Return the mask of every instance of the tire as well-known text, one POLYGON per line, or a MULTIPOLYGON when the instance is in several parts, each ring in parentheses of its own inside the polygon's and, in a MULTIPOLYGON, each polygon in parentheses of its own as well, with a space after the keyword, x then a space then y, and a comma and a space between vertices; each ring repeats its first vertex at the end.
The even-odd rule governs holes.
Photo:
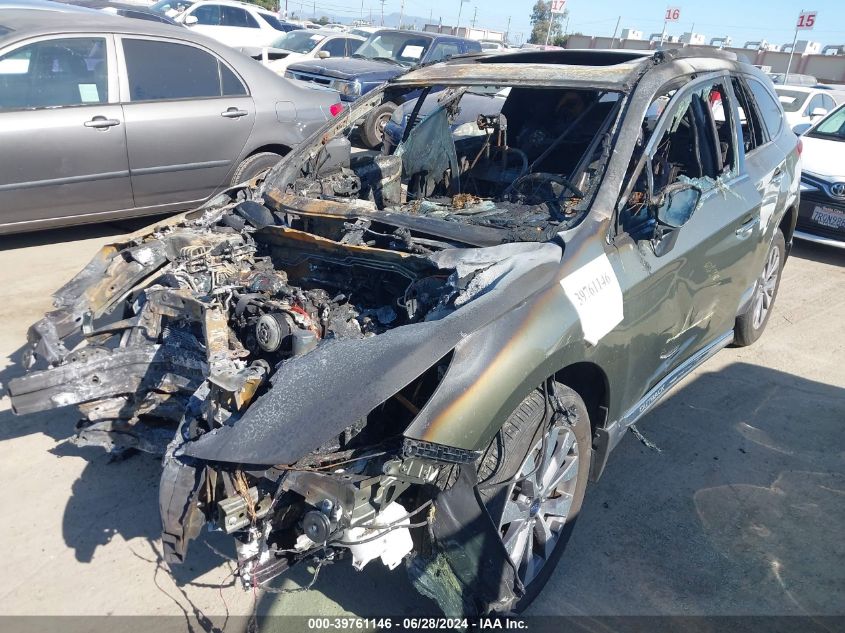
POLYGON ((564 385, 556 384, 556 392, 565 410, 569 412, 569 423, 563 415, 555 414, 554 426, 549 427, 553 411, 547 412, 542 391, 536 388, 511 414, 478 463, 479 492, 511 555, 526 592, 511 609, 518 613, 523 611, 539 594, 551 575, 570 537, 584 497, 589 473, 591 450, 589 415, 583 401, 577 393, 564 385), (542 451, 544 440, 551 456, 552 467, 535 469, 535 464, 542 451), (563 475, 549 493, 534 494, 538 482, 552 482, 563 475), (545 532, 555 540, 540 554, 539 535, 545 532), (516 507, 526 519, 512 520, 516 507), (521 480, 515 474, 529 474, 536 469, 536 474, 521 480), (525 553, 530 544, 532 549, 530 563, 525 553), (519 555, 520 539, 526 540, 519 555))
POLYGON ((767 253, 763 269, 756 282, 753 297, 745 311, 737 317, 734 330, 734 345, 740 347, 751 345, 760 338, 768 322, 777 294, 786 255, 785 239, 780 229, 776 229, 772 242, 767 253))
POLYGON ((362 124, 359 132, 362 142, 370 149, 376 149, 382 144, 384 136, 384 127, 397 107, 397 105, 392 103, 384 103, 370 113, 366 118, 362 124))
POLYGON ((277 164, 283 158, 280 154, 273 152, 260 152, 248 157, 239 164, 232 177, 231 182, 232 186, 240 184, 261 175, 277 164))

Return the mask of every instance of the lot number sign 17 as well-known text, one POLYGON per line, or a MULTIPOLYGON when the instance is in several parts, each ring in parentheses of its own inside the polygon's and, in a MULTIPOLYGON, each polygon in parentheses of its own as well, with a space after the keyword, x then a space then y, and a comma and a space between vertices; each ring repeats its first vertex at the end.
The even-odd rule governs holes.
POLYGON ((565 12, 566 0, 551 0, 551 13, 556 14, 554 13, 561 14, 565 12))
POLYGON ((681 12, 680 7, 673 7, 669 6, 671 7, 667 7, 664 18, 665 22, 675 22, 679 21, 681 12))
POLYGON ((800 13, 796 26, 796 30, 809 30, 813 28, 815 24, 816 20, 817 12, 814 11, 810 12, 804 12, 800 13))

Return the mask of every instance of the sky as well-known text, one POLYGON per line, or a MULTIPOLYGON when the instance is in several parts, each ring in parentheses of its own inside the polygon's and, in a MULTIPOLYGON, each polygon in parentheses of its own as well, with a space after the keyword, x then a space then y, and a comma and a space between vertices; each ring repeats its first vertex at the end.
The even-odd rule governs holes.
MULTIPOLYGON (((826 44, 845 44, 845 0, 801 0, 812 3, 805 6, 785 0, 604 0, 566 0, 569 11, 569 32, 579 31, 585 34, 611 36, 617 20, 621 16, 620 29, 631 28, 643 31, 645 37, 662 30, 664 13, 668 5, 681 7, 681 20, 670 24, 667 33, 679 36, 693 27, 708 38, 730 35, 737 46, 747 41, 764 39, 777 44, 791 43, 798 14, 802 8, 819 12, 814 30, 799 32, 799 39, 808 39, 826 44)), ((510 31, 513 40, 520 32, 525 40, 530 34, 530 13, 535 0, 464 0, 461 12, 461 25, 469 25, 477 9, 476 26, 505 31, 510 16, 510 31)), ((298 10, 303 3, 307 13, 315 3, 318 12, 354 18, 363 13, 367 19, 371 10, 377 24, 382 4, 379 0, 289 0, 289 10, 298 10)), ((430 14, 436 23, 440 17, 444 24, 456 24, 461 0, 404 0, 404 13, 427 18, 430 14)), ((384 15, 400 11, 403 0, 384 0, 384 15)))

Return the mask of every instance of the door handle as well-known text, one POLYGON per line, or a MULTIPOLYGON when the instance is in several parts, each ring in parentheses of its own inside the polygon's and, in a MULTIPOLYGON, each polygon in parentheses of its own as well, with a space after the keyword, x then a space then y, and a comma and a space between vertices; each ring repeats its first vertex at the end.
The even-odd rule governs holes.
POLYGON ((95 116, 90 120, 84 122, 84 126, 90 128, 103 129, 119 125, 120 121, 116 119, 109 119, 103 116, 95 116))
POLYGON ((780 167, 774 173, 771 179, 771 182, 773 185, 780 186, 784 176, 784 173, 780 167))
POLYGON ((248 112, 245 110, 238 109, 234 107, 230 107, 225 111, 221 113, 221 116, 227 118, 237 118, 242 117, 248 115, 248 112))
POLYGON ((753 231, 754 227, 759 224, 760 220, 759 216, 753 218, 745 223, 741 226, 735 231, 736 236, 741 239, 745 239, 750 236, 753 231))

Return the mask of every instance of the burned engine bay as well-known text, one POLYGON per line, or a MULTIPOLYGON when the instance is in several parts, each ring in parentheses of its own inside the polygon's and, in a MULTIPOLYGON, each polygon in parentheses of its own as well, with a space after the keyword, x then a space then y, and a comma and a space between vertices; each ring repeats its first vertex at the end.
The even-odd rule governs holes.
MULTIPOLYGON (((452 487, 481 453, 410 437, 405 433, 447 375, 453 348, 465 337, 550 283, 562 255, 562 244, 548 241, 583 218, 599 184, 609 149, 609 131, 619 110, 618 95, 583 90, 569 115, 563 102, 579 91, 514 88, 498 108, 472 114, 473 132, 459 139, 451 134, 465 90, 424 91, 394 152, 381 155, 352 155, 348 134, 355 113, 313 145, 281 162, 263 181, 231 189, 196 211, 168 220, 104 250, 54 296, 55 310, 30 328, 24 362, 29 373, 8 383, 14 412, 23 414, 75 404, 81 413, 75 442, 116 451, 135 449, 163 456, 160 502, 166 560, 172 565, 184 561, 189 543, 206 524, 235 537, 240 579, 245 587, 262 586, 297 562, 312 561, 319 567, 347 552, 358 570, 377 557, 392 570, 412 553, 438 560, 437 531, 454 532, 449 506, 467 513, 466 487, 452 487), (536 106, 556 114, 545 130, 537 126, 536 106), (424 117, 418 115, 426 99, 436 99, 438 106, 424 117), (434 508, 445 518, 433 523, 434 508)), ((514 582, 502 577, 494 588, 476 589, 476 610, 507 605, 514 582)), ((417 588, 433 594, 428 577, 417 588)))

